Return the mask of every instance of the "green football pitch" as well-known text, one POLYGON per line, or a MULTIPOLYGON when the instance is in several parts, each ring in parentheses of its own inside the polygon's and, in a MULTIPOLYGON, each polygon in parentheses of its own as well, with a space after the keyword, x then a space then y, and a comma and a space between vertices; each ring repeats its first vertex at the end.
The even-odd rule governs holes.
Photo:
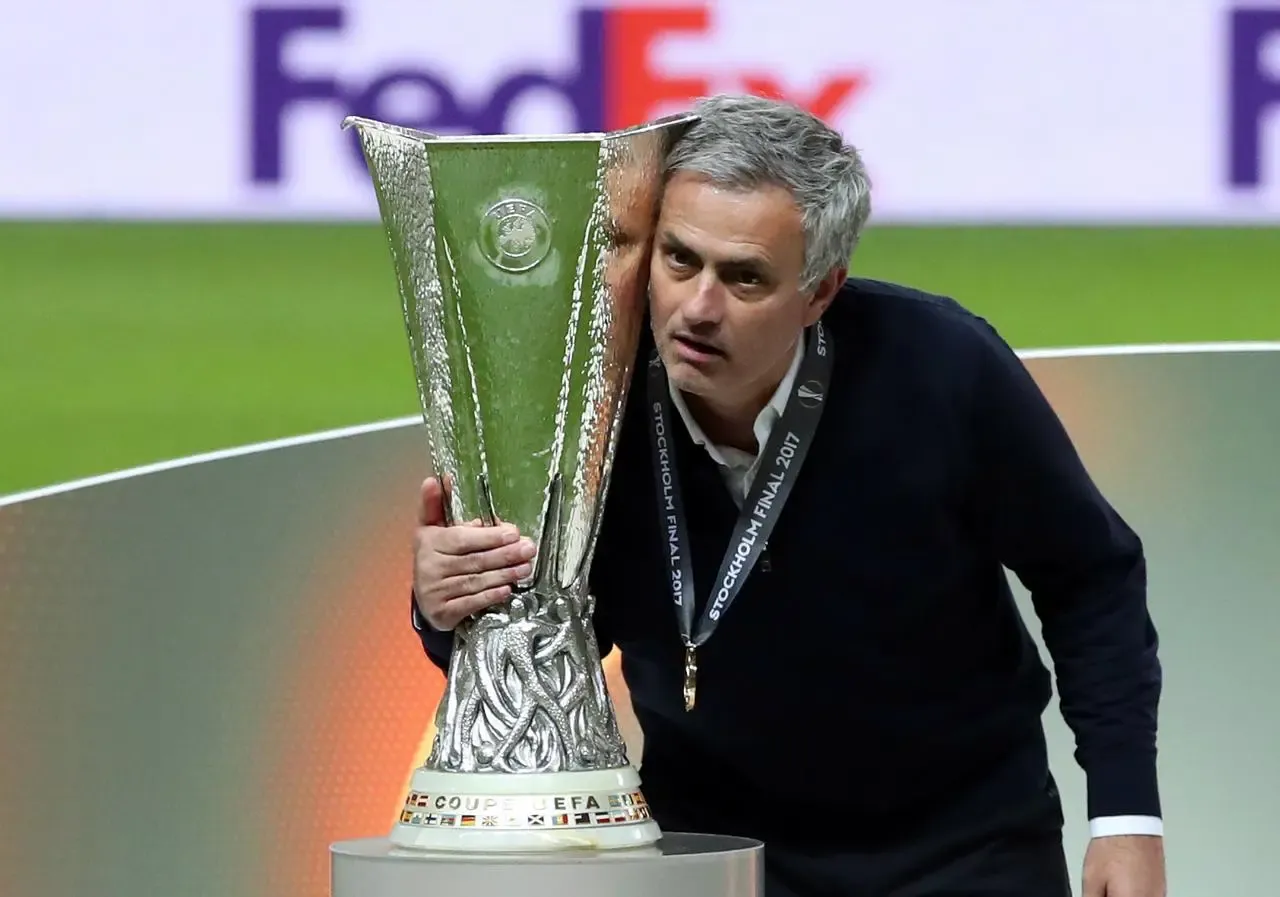
MULTIPOLYGON (((206 451, 416 413, 416 399, 386 246, 376 226, 11 223, 0 225, 0 494, 206 451)), ((854 261, 854 272, 946 293, 990 319, 1017 348, 1133 343, 1280 339, 1280 229, 877 228, 870 232, 854 261)))

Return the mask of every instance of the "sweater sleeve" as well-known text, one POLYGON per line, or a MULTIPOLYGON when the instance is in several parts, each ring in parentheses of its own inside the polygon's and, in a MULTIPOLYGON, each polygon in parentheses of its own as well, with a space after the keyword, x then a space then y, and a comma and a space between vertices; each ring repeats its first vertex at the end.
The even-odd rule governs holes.
POLYGON ((1016 575, 1029 592, 1055 671, 1062 715, 1075 736, 1075 758, 1087 776, 1088 818, 1112 816, 1161 816, 1157 779, 1157 712, 1162 684, 1157 635, 1148 608, 1144 550, 1140 539, 1102 495, 1085 468, 1064 426, 1021 360, 997 334, 985 324, 981 326, 973 405, 976 428, 976 459, 991 537, 1002 564, 1016 575))
POLYGON ((412 627, 419 637, 425 653, 429 660, 443 672, 447 672, 452 652, 454 638, 453 632, 434 629, 418 611, 416 596, 411 588, 410 599, 410 621, 412 627))

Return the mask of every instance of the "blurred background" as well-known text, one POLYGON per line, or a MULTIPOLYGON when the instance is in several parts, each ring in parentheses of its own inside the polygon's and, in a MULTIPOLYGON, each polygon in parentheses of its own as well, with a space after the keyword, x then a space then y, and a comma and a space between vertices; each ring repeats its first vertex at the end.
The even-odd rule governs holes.
MULTIPOLYGON (((372 502, 412 493, 388 472, 416 471, 416 444, 387 443, 372 454, 235 469, 236 483, 182 479, 164 494, 96 493, 90 507, 38 505, 35 490, 192 455, 413 416, 418 407, 389 260, 366 171, 341 118, 354 113, 440 132, 611 130, 682 108, 696 95, 733 90, 789 97, 825 118, 864 152, 874 183, 874 216, 852 271, 949 294, 989 319, 1017 349, 1280 341, 1280 3, 1259 0, 1079 0, 1073 3, 830 0, 663 2, 329 0, 321 2, 47 0, 8 11, 0 43, 0 385, 0 579, 11 646, 0 667, 0 756, 10 768, 112 776, 68 719, 167 733, 178 753, 225 759, 232 746, 254 774, 227 765, 218 782, 305 804, 305 835, 293 840, 227 807, 210 817, 181 790, 200 775, 176 756, 166 779, 148 762, 125 787, 142 831, 172 838, 165 857, 114 867, 102 840, 122 817, 106 806, 77 803, 83 779, 48 807, 0 770, 0 836, 41 818, 51 832, 71 824, 96 863, 38 872, 14 845, 0 849, 0 895, 182 894, 321 893, 326 837, 378 831, 420 749, 438 688, 405 629, 403 513, 361 530, 372 502), (207 720, 197 732, 181 708, 215 715, 243 705, 289 729, 283 741, 349 737, 365 712, 389 749, 349 775, 385 769, 364 816, 347 803, 341 825, 326 823, 322 798, 286 776, 305 777, 284 752, 265 765, 250 758, 260 747, 207 720), (288 551, 309 540, 365 546, 345 568, 313 547, 305 574, 230 553, 203 585, 173 553, 186 523, 228 553, 286 538, 271 527, 296 525, 288 551), (362 672, 351 680, 290 623, 290 600, 332 601, 326 645, 362 672), (288 668, 302 691, 351 686, 319 719, 288 697, 257 705, 262 681, 288 668), (137 585, 161 574, 170 599, 189 589, 227 598, 222 609, 186 606, 162 621, 137 585), (252 488, 290 490, 271 525, 224 503, 252 488), (258 865, 232 887, 191 871, 236 862, 236 837, 254 842, 258 865), (303 513, 334 469, 345 471, 343 498, 326 497, 328 520, 303 513), (78 682, 120 674, 107 704, 77 692, 78 682), (314 851, 294 867, 272 866, 271 845, 314 851), (185 654, 205 678, 160 682, 185 654), (94 571, 131 552, 128 572, 107 584, 94 571), (160 660, 121 673, 120 658, 155 650, 160 660), (219 642, 200 642, 209 613, 223 622, 219 642), (242 572, 270 567, 279 596, 242 572), (296 668, 273 652, 314 651, 296 668), (219 681, 199 702, 186 687, 219 681), (229 657, 262 657, 260 667, 231 664, 229 657)), ((313 745, 305 755, 318 784, 337 750, 313 745)), ((1272 394, 1256 372, 1245 377, 1259 402, 1272 394)), ((115 746, 122 764, 143 749, 127 739, 115 746)))
POLYGON ((14 14, 0 34, 1 111, 9 131, 0 151, 0 405, 5 432, 0 494, 222 447, 413 413, 415 398, 372 192, 343 115, 363 114, 440 131, 601 129, 643 121, 713 90, 772 92, 801 102, 841 129, 864 152, 875 183, 873 222, 853 270, 945 292, 989 317, 1017 347, 1280 338, 1280 58, 1276 3, 1217 0, 1089 0, 1053 7, 1016 0, 865 2, 795 0, 784 15, 770 2, 589 4, 479 1, 463 5, 367 0, 312 4, 49 0, 14 14))

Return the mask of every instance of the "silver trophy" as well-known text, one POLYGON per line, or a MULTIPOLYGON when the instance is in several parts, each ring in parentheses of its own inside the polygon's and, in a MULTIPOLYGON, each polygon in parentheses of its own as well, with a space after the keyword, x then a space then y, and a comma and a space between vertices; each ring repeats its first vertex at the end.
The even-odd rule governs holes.
POLYGON ((430 757, 416 772, 390 841, 403 848, 498 852, 637 847, 657 842, 661 832, 651 817, 615 717, 592 627, 593 602, 587 580, 645 309, 649 257, 667 150, 692 117, 676 116, 608 134, 438 136, 354 116, 343 123, 358 133, 390 246, 422 407, 432 472, 448 482, 446 513, 451 523, 511 521, 539 546, 534 571, 507 602, 458 626, 430 757))

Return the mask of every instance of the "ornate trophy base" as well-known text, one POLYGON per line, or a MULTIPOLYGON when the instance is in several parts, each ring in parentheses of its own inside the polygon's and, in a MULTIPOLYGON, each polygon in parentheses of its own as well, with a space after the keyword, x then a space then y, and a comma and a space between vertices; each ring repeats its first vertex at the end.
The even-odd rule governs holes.
POLYGON ((418 894, 464 894, 468 897, 556 897, 597 894, 627 897, 764 897, 763 845, 757 841, 722 836, 668 833, 658 843, 631 850, 562 852, 534 854, 453 854, 396 849, 385 837, 333 843, 330 853, 331 897, 401 897, 418 894))
POLYGON ((403 809, 389 840, 396 847, 412 850, 489 853, 601 850, 639 847, 656 843, 662 835, 640 791, 640 776, 632 766, 609 770, 505 775, 443 772, 421 767, 415 771, 403 809))

